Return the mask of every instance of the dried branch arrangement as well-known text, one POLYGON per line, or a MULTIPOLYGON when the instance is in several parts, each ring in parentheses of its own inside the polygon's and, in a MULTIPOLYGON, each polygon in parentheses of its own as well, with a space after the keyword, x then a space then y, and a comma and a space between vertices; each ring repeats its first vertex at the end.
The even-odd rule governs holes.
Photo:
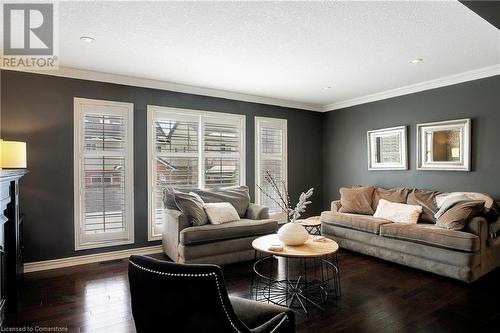
POLYGON ((301 213, 305 212, 306 206, 312 202, 307 200, 312 195, 314 190, 313 188, 309 189, 306 193, 303 192, 300 196, 299 201, 294 209, 289 208, 291 207, 289 192, 286 185, 284 181, 276 181, 269 171, 266 171, 265 180, 271 187, 272 191, 277 194, 277 199, 273 196, 267 191, 262 188, 258 185, 257 186, 262 193, 276 204, 281 210, 287 214, 287 221, 295 222, 301 215, 301 213))

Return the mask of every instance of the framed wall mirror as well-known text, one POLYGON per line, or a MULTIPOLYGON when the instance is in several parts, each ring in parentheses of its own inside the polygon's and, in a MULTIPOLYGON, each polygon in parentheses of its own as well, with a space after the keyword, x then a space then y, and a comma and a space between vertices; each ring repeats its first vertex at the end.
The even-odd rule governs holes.
POLYGON ((408 170, 407 147, 407 130, 406 126, 399 126, 390 128, 375 130, 371 130, 367 132, 368 168, 370 170, 408 170))
POLYGON ((470 165, 471 147, 470 143, 471 137, 471 119, 456 120, 419 124, 417 126, 417 170, 440 170, 463 171, 470 171, 470 165))

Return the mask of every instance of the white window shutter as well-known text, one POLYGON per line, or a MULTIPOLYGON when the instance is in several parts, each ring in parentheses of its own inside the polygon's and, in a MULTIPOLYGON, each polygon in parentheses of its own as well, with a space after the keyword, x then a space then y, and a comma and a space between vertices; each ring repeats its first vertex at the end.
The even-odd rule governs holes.
POLYGON ((159 239, 162 232, 164 206, 163 205, 163 190, 167 185, 178 189, 203 188, 213 188, 244 184, 244 116, 155 106, 148 105, 148 146, 149 202, 149 240, 159 239))
POLYGON ((75 98, 75 120, 80 123, 75 125, 75 162, 75 195, 75 221, 78 225, 79 234, 75 236, 76 242, 76 249, 82 249, 123 244, 133 242, 133 142, 132 138, 133 104, 75 98))
POLYGON ((285 187, 288 187, 287 170, 287 120, 281 119, 262 117, 255 117, 255 151, 256 155, 255 176, 255 180, 257 185, 255 190, 257 203, 269 207, 270 216, 280 219, 286 219, 286 214, 274 201, 279 199, 272 187, 265 179, 267 173, 271 174, 280 188, 283 194, 285 187), (258 186, 264 190, 273 200, 262 193, 258 186))

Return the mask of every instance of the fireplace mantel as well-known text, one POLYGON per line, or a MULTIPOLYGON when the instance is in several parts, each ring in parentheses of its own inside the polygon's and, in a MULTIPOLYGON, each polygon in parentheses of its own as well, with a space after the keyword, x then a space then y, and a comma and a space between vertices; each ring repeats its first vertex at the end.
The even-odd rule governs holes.
POLYGON ((16 308, 17 297, 21 283, 23 271, 22 246, 22 221, 19 211, 19 181, 28 171, 25 169, 11 169, 7 170, 0 170, 0 326, 5 318, 5 313, 16 308))

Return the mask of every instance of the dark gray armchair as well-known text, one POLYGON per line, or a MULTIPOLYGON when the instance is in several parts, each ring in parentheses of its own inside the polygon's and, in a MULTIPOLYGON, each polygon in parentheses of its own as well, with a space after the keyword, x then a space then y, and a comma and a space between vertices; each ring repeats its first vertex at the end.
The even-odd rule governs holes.
POLYGON ((132 310, 137 332, 204 332, 208 333, 235 332, 253 332, 257 333, 272 332, 280 333, 295 332, 295 320, 294 313, 286 308, 236 297, 228 297, 221 269, 215 265, 196 265, 178 264, 140 256, 131 256, 129 266, 129 276, 132 310))
POLYGON ((215 202, 229 202, 236 208, 241 220, 216 225, 208 223, 203 225, 192 225, 188 216, 181 211, 171 193, 170 188, 166 188, 164 194, 164 205, 162 243, 165 254, 175 262, 193 264, 215 264, 220 266, 233 263, 252 260, 255 255, 252 245, 253 240, 263 235, 277 233, 278 223, 276 219, 270 219, 268 207, 249 202, 250 199, 246 185, 238 188, 206 190, 195 189, 182 191, 192 191, 198 194, 206 203, 215 202))

